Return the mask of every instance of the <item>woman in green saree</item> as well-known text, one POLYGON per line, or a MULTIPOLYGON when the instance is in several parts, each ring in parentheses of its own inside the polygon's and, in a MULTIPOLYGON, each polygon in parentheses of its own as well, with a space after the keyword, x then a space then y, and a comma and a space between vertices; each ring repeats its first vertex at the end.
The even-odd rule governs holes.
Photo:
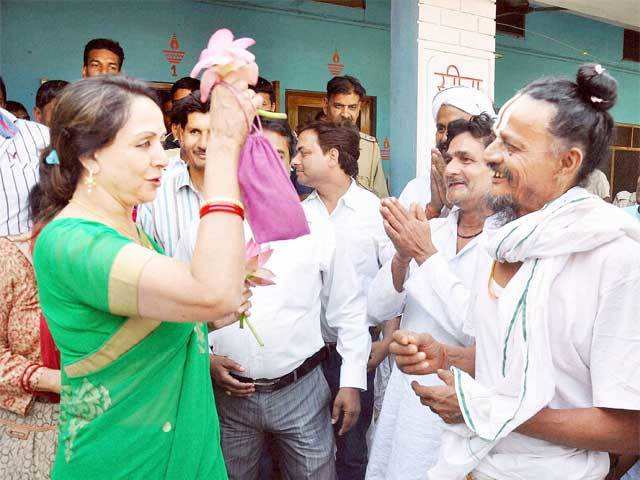
MULTIPOLYGON (((35 245, 34 264, 42 308, 62 359, 62 386, 58 449, 52 479, 227 479, 220 446, 218 421, 211 387, 205 322, 218 329, 233 322, 249 308, 249 292, 243 288, 244 246, 241 216, 227 213, 207 214, 200 221, 196 252, 190 266, 165 256, 132 221, 133 206, 153 200, 167 159, 161 145, 165 131, 162 114, 151 91, 143 83, 114 75, 81 80, 64 89, 53 112, 50 147, 42 154, 39 183, 29 198, 39 232, 35 245)), ((237 176, 239 154, 258 103, 242 80, 230 81, 241 94, 237 100, 225 87, 216 87, 212 94, 210 119, 212 134, 208 146, 203 198, 236 202, 240 197, 237 176)))

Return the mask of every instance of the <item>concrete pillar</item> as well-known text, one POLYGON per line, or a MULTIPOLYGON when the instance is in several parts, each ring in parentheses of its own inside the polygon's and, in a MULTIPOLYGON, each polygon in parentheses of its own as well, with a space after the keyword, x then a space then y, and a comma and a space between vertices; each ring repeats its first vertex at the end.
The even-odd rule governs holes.
POLYGON ((390 122, 391 156, 390 168, 391 190, 394 195, 399 195, 406 183, 418 175, 430 175, 430 149, 434 146, 435 126, 431 111, 432 98, 439 89, 457 84, 473 86, 485 92, 490 98, 494 98, 495 0, 391 0, 390 122))
POLYGON ((431 108, 433 96, 441 89, 455 85, 465 85, 480 89, 492 99, 494 98, 495 26, 495 0, 419 0, 418 37, 417 131, 416 166, 417 175, 427 175, 430 170, 430 149, 434 146, 435 126, 431 108))
POLYGON ((390 63, 390 139, 391 143, 390 180, 391 192, 397 196, 408 182, 415 177, 417 137, 417 105, 416 100, 418 93, 418 0, 391 0, 390 63))

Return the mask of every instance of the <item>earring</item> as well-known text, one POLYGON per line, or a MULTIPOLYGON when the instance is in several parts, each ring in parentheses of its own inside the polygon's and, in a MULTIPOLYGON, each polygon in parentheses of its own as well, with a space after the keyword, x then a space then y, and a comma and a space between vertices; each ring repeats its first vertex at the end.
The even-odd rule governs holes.
POLYGON ((88 191, 89 194, 91 194, 94 187, 96 183, 94 177, 93 171, 89 168, 89 175, 87 179, 85 181, 88 191))

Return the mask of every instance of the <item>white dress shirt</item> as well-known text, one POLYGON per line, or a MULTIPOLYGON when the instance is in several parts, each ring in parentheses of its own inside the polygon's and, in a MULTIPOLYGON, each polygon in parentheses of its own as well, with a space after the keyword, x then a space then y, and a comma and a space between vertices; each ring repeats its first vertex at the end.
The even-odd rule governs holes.
POLYGON ((199 209, 202 202, 201 196, 192 183, 187 165, 177 163, 163 174, 161 186, 158 190, 155 201, 138 206, 137 222, 147 234, 151 236, 163 249, 165 254, 169 256, 174 256, 179 241, 181 237, 199 217, 199 209))
MULTIPOLYGON (((367 330, 361 327, 366 321, 366 299, 345 248, 336 242, 332 225, 328 221, 313 214, 307 205, 303 205, 312 233, 296 239, 266 243, 262 247, 273 249, 273 254, 264 267, 275 273, 275 285, 254 287, 250 320, 263 340, 264 346, 260 347, 248 328, 240 329, 237 323, 213 332, 208 336, 214 354, 230 357, 245 368, 244 376, 255 379, 272 379, 290 373, 324 346, 321 330, 321 317, 325 318, 328 325, 337 331, 337 349, 343 359, 340 377, 340 387, 351 387, 366 390, 366 369, 371 340, 367 330)), ((177 250, 177 258, 188 260, 192 256, 197 235, 197 225, 193 224, 183 236, 177 250)), ((252 233, 245 223, 245 239, 251 239, 252 233)))
POLYGON ((35 122, 18 119, 12 114, 6 110, 0 109, 3 116, 17 128, 17 133, 11 138, 0 137, 0 236, 23 234, 30 231, 32 226, 29 216, 28 198, 31 188, 37 183, 39 176, 39 157, 42 150, 49 145, 50 141, 48 128, 35 122))
MULTIPOLYGON (((369 293, 369 285, 389 256, 393 254, 392 245, 384 230, 383 221, 380 211, 380 200, 376 195, 360 186, 353 180, 350 187, 338 201, 334 210, 330 214, 324 203, 316 191, 312 192, 303 203, 313 216, 327 220, 333 224, 338 241, 346 246, 357 273, 365 294, 369 293)), ((322 328, 325 341, 331 343, 336 341, 337 333, 323 321, 322 328)), ((365 327, 381 323, 370 317, 365 327)))

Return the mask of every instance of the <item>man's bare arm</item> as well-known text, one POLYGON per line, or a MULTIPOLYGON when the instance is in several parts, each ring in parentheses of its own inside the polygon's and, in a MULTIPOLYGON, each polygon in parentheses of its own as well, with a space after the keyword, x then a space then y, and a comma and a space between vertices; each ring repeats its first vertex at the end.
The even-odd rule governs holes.
POLYGON ((466 372, 473 377, 475 377, 475 360, 476 348, 475 343, 469 347, 463 347, 448 345, 444 345, 447 357, 447 363, 446 367, 454 366, 466 372))
POLYGON ((409 267, 409 263, 411 258, 406 259, 400 258, 398 254, 393 257, 391 268, 393 283, 395 290, 401 294, 404 290, 404 283, 406 279, 409 267))
POLYGON ((577 409, 556 409, 546 408, 518 427, 515 431, 528 436, 571 447, 595 451, 602 451, 620 454, 640 454, 640 412, 634 411, 592 407, 577 409))

